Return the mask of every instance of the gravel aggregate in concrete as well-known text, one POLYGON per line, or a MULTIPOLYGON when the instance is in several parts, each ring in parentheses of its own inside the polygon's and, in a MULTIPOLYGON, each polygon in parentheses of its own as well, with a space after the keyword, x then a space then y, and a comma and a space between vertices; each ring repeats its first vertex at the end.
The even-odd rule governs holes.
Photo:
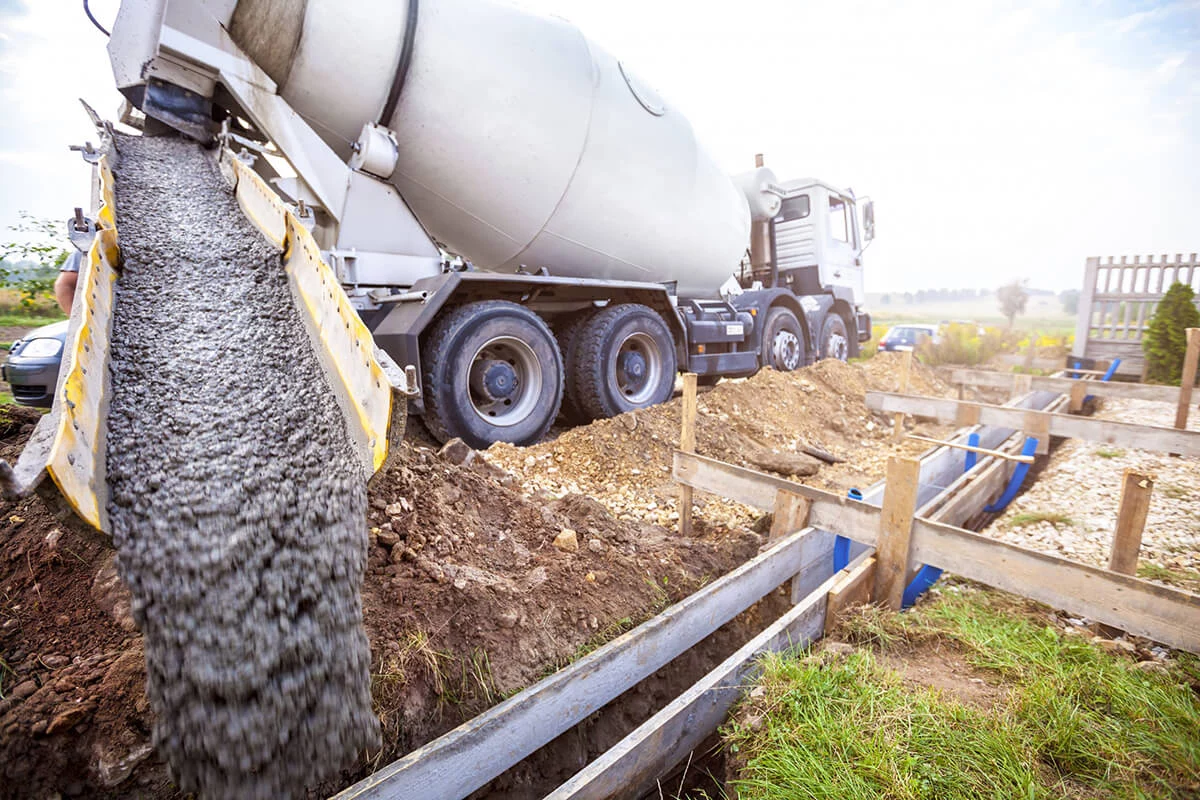
POLYGON ((362 627, 360 589, 366 560, 366 477, 353 452, 343 417, 321 371, 291 296, 278 251, 244 218, 211 153, 182 138, 119 137, 116 176, 117 219, 124 264, 114 307, 107 468, 110 519, 122 576, 133 593, 133 615, 145 636, 148 694, 156 719, 152 738, 182 790, 216 798, 296 796, 379 742, 379 725, 371 710, 368 642, 362 627))

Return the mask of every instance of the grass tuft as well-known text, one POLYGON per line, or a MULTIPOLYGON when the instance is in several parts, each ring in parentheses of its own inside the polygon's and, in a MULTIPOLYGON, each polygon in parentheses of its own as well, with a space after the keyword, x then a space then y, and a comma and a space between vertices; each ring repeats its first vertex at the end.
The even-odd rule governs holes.
POLYGON ((1072 518, 1065 514, 1054 512, 1025 512, 1014 515, 1008 522, 1008 527, 1021 527, 1044 522, 1056 527, 1060 525, 1067 526, 1072 526, 1076 524, 1072 518))
POLYGON ((1094 455, 1101 458, 1108 459, 1118 458, 1125 455, 1125 451, 1120 448, 1112 448, 1104 446, 1098 448, 1094 451, 1094 455))

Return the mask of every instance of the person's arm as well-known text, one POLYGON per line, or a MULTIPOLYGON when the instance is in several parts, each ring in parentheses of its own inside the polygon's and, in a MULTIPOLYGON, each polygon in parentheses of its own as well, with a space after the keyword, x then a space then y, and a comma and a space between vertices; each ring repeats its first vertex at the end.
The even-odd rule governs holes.
POLYGON ((65 313, 70 315, 76 288, 79 273, 75 271, 64 271, 59 273, 54 285, 54 290, 56 301, 65 313))

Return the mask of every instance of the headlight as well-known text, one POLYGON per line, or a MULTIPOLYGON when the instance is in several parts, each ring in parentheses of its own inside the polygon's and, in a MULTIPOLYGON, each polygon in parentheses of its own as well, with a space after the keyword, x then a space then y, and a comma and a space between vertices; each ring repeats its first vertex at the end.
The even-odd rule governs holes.
POLYGON ((29 340, 19 351, 20 356, 26 358, 47 358, 56 356, 62 351, 63 343, 56 339, 42 338, 29 340))

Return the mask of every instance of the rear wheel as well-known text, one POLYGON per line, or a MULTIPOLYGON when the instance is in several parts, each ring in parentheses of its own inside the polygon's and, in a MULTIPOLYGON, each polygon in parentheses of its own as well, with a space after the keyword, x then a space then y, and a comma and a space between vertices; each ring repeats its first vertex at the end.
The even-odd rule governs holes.
POLYGON ((427 334, 422 356, 425 385, 426 426, 441 442, 457 436, 474 448, 484 448, 498 440, 526 446, 539 440, 551 426, 558 412, 562 394, 562 359, 555 338, 543 320, 527 308, 507 301, 486 301, 465 305, 446 314, 427 334))
POLYGON ((821 358, 833 358, 843 361, 848 360, 850 349, 849 338, 844 320, 835 312, 831 311, 826 317, 822 326, 821 343, 821 358))
POLYGON ((668 400, 672 396, 677 368, 674 340, 664 320, 649 307, 638 304, 622 304, 603 309, 592 316, 581 326, 568 370, 575 399, 581 409, 592 419, 611 417, 630 410, 647 407, 668 400))
POLYGON ((584 410, 579 403, 574 383, 569 378, 575 371, 578 360, 576 354, 581 331, 588 322, 598 312, 594 307, 572 315, 562 322, 556 325, 556 333, 560 349, 567 372, 568 378, 565 382, 561 411, 566 420, 573 424, 583 424, 592 420, 584 410))
POLYGON ((805 348, 802 330, 799 322, 793 312, 783 307, 774 307, 769 310, 765 318, 763 340, 765 364, 777 370, 786 372, 798 369, 804 362, 805 348))

